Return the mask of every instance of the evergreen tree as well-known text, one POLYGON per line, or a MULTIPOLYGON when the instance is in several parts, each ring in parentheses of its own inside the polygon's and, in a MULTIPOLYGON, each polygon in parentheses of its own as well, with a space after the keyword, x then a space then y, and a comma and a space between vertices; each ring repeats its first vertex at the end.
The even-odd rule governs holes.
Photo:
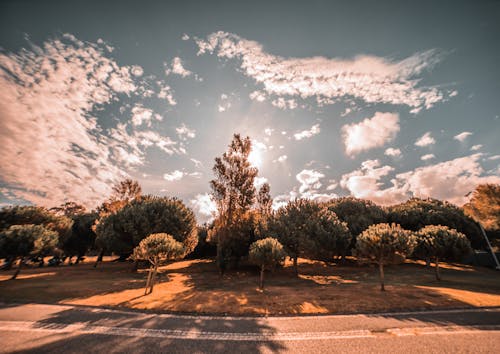
POLYGON ((424 259, 433 259, 435 263, 435 274, 437 280, 441 280, 439 269, 439 260, 459 261, 465 256, 471 253, 472 251, 469 241, 465 235, 445 226, 437 225, 439 226, 430 225, 419 230, 416 234, 417 245, 413 253, 417 258, 424 259))
POLYGON ((260 289, 264 290, 264 273, 266 267, 272 267, 277 265, 283 262, 285 257, 285 252, 283 246, 274 238, 269 237, 264 239, 256 241, 250 245, 249 256, 249 260, 260 267, 260 289))
POLYGON ((254 185, 254 180, 258 172, 256 168, 251 166, 248 157, 251 151, 251 141, 249 137, 243 138, 238 134, 234 134, 233 138, 230 144, 227 152, 223 153, 222 157, 215 158, 215 163, 213 169, 215 177, 210 183, 213 197, 216 202, 218 211, 218 216, 214 224, 212 231, 212 237, 215 237, 217 241, 217 262, 219 269, 222 275, 229 262, 233 261, 237 262, 239 256, 239 252, 234 252, 234 243, 238 244, 240 238, 249 245, 246 235, 237 232, 238 224, 254 204, 256 191, 254 185))
POLYGON ((415 245, 415 241, 411 232, 403 229, 397 224, 377 224, 369 227, 357 237, 356 247, 353 252, 355 256, 362 260, 374 263, 379 265, 381 291, 385 291, 384 278, 384 265, 389 264, 399 263, 403 262, 405 258, 411 254, 415 245))

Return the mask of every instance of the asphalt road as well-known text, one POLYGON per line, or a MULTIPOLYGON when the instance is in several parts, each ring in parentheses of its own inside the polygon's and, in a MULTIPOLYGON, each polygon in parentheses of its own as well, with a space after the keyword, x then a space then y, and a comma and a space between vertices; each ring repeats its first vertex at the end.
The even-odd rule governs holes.
POLYGON ((32 304, 0 304, 0 352, 67 353, 91 352, 96 353, 120 353, 124 352, 141 353, 163 352, 170 353, 249 353, 260 352, 335 353, 392 353, 396 352, 413 353, 491 353, 500 351, 500 307, 484 309, 352 315, 293 317, 271 317, 267 318, 249 317, 184 316, 112 310, 84 307, 32 304))

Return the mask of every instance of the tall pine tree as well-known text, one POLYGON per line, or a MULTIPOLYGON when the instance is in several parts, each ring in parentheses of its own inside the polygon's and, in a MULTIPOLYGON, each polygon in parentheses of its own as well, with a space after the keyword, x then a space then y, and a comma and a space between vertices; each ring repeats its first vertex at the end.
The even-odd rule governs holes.
POLYGON ((211 234, 217 241, 217 261, 219 269, 222 275, 229 262, 237 262, 242 253, 241 248, 248 248, 252 240, 246 240, 247 236, 238 223, 243 220, 245 215, 255 202, 256 192, 254 180, 259 170, 250 164, 248 158, 252 148, 251 138, 247 137, 243 138, 239 134, 235 134, 226 152, 220 157, 215 158, 215 164, 213 168, 215 179, 210 182, 213 197, 216 202, 218 210, 218 216, 211 234))

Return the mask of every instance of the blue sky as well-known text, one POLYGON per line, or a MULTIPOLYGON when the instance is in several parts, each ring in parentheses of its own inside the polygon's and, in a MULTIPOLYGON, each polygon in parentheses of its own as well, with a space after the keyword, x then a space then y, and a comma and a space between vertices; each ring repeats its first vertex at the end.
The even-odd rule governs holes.
POLYGON ((180 197, 196 211, 200 220, 206 220, 214 209, 208 195, 214 157, 221 155, 236 131, 254 139, 253 163, 260 169, 258 184, 268 180, 276 207, 296 197, 323 199, 348 195, 370 199, 385 205, 400 202, 412 196, 435 197, 463 205, 464 195, 480 183, 500 183, 500 45, 500 3, 496 1, 386 1, 228 2, 180 1, 158 2, 148 1, 4 1, 0 3, 0 135, 3 147, 0 157, 0 204, 34 203, 50 207, 72 199, 92 208, 109 195, 111 184, 125 177, 136 178, 147 193, 180 197))

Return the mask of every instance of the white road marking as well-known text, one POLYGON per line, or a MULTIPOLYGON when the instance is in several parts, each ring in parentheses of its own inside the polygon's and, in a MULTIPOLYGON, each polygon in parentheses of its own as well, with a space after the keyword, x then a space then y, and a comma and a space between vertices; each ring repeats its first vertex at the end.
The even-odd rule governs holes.
POLYGON ((260 333, 211 332, 192 330, 186 331, 178 330, 119 327, 95 326, 82 323, 67 324, 53 323, 46 323, 31 321, 0 321, 0 330, 7 331, 63 333, 72 333, 112 335, 118 336, 143 337, 173 339, 207 340, 228 341, 257 341, 261 342, 272 341, 293 341, 339 339, 362 338, 371 338, 382 335, 406 336, 456 334, 472 334, 484 331, 495 331, 500 330, 500 325, 494 325, 467 327, 459 326, 444 326, 401 328, 391 328, 383 331, 357 330, 322 332, 292 332, 282 333, 269 331, 260 333))

